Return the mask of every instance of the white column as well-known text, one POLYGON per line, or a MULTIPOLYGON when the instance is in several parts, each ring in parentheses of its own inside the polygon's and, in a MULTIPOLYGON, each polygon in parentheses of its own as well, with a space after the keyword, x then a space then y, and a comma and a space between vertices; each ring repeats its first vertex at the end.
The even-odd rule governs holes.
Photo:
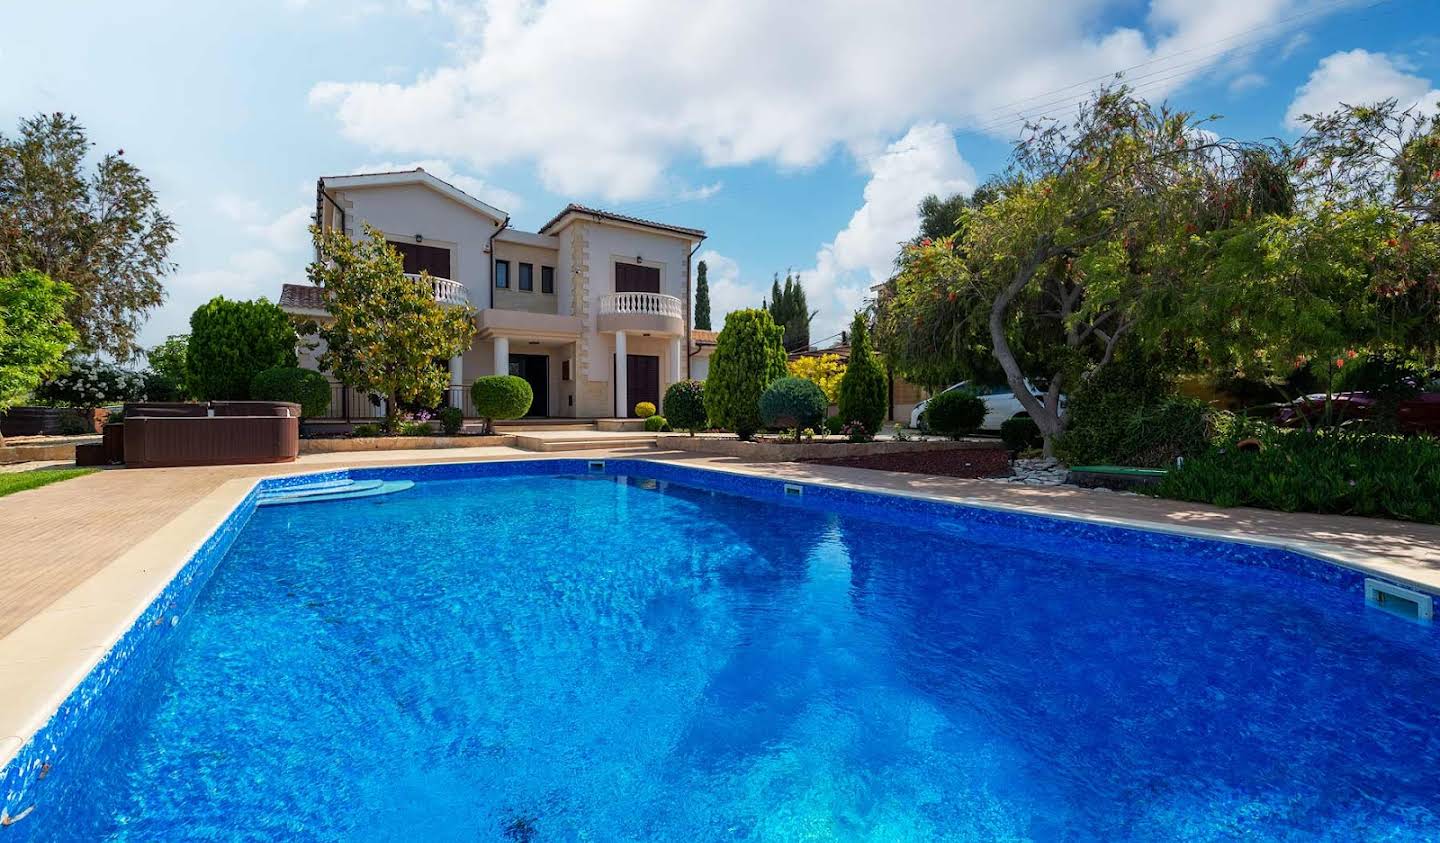
POLYGON ((494 365, 494 371, 496 375, 509 375, 509 343, 507 337, 496 337, 493 341, 494 365))
POLYGON ((451 405, 463 409, 465 408, 465 359, 460 353, 451 358, 451 405))
POLYGON ((628 404, 628 388, 627 339, 625 331, 617 331, 615 335, 615 373, 614 380, 616 417, 627 418, 631 410, 628 404))
POLYGON ((671 344, 670 357, 671 357, 670 376, 668 383, 672 384, 681 380, 683 376, 683 364, 684 360, 683 337, 676 337, 671 340, 671 344))

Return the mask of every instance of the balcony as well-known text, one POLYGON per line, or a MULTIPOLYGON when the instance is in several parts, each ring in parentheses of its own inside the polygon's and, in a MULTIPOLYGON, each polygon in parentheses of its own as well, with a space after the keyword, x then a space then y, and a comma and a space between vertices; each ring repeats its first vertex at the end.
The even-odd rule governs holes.
MULTIPOLYGON (((463 284, 449 279, 432 276, 428 276, 435 300, 442 305, 449 305, 464 306, 469 304, 467 291, 463 284)), ((426 277, 419 274, 406 273, 406 277, 419 281, 424 281, 426 277)))
POLYGON ((599 327, 600 331, 622 331, 674 336, 684 335, 683 303, 678 297, 650 292, 622 292, 603 295, 600 300, 599 327))

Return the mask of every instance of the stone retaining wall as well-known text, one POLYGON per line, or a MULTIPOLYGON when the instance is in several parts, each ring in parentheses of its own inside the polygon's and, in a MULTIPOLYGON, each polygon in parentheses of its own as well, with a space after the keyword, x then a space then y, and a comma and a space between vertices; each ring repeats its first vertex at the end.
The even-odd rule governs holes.
POLYGON ((997 439, 964 439, 953 441, 908 441, 884 440, 862 443, 834 440, 805 443, 755 442, 744 442, 734 438, 720 438, 708 436, 691 437, 683 434, 670 434, 657 437, 657 447, 767 462, 826 460, 903 453, 945 452, 959 450, 1005 450, 1004 443, 997 439))
POLYGON ((300 440, 300 454, 426 449, 514 446, 516 438, 513 434, 488 436, 416 436, 308 439, 300 440))

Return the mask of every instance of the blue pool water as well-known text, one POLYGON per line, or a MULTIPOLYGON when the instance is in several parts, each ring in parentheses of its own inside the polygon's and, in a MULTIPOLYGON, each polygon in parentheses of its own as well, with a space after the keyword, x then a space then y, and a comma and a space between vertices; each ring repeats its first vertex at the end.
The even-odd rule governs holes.
POLYGON ((31 816, 0 833, 5 839, 752 840, 1431 840, 1440 828, 1440 659, 1433 630, 1364 607, 1354 574, 1311 575, 1194 552, 883 509, 754 498, 635 477, 570 475, 428 480, 389 497, 258 509, 107 730, 57 762, 31 816))

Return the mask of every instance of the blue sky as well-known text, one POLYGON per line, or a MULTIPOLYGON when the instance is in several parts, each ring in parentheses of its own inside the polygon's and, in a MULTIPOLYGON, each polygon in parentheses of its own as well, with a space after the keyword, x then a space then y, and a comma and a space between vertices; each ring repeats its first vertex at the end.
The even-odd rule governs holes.
POLYGON ((515 225, 531 231, 570 200, 705 229, 717 310, 759 303, 774 272, 802 271, 819 315, 812 336, 822 339, 844 324, 915 224, 914 206, 925 193, 962 191, 1002 167, 1023 116, 1062 115, 1101 77, 1124 69, 1145 95, 1226 119, 1216 128, 1238 137, 1296 136, 1299 112, 1388 96, 1433 107, 1440 98, 1440 4, 1430 0, 1033 0, 872 3, 670 2, 639 0, 464 3, 457 0, 255 0, 245 3, 133 1, 18 5, 5 11, 7 35, 0 44, 0 130, 10 134, 20 116, 59 110, 78 114, 100 149, 120 148, 149 175, 180 230, 167 302, 141 333, 147 346, 184 331, 192 308, 214 295, 274 298, 281 283, 302 280, 316 176, 419 163, 514 216, 515 225))

